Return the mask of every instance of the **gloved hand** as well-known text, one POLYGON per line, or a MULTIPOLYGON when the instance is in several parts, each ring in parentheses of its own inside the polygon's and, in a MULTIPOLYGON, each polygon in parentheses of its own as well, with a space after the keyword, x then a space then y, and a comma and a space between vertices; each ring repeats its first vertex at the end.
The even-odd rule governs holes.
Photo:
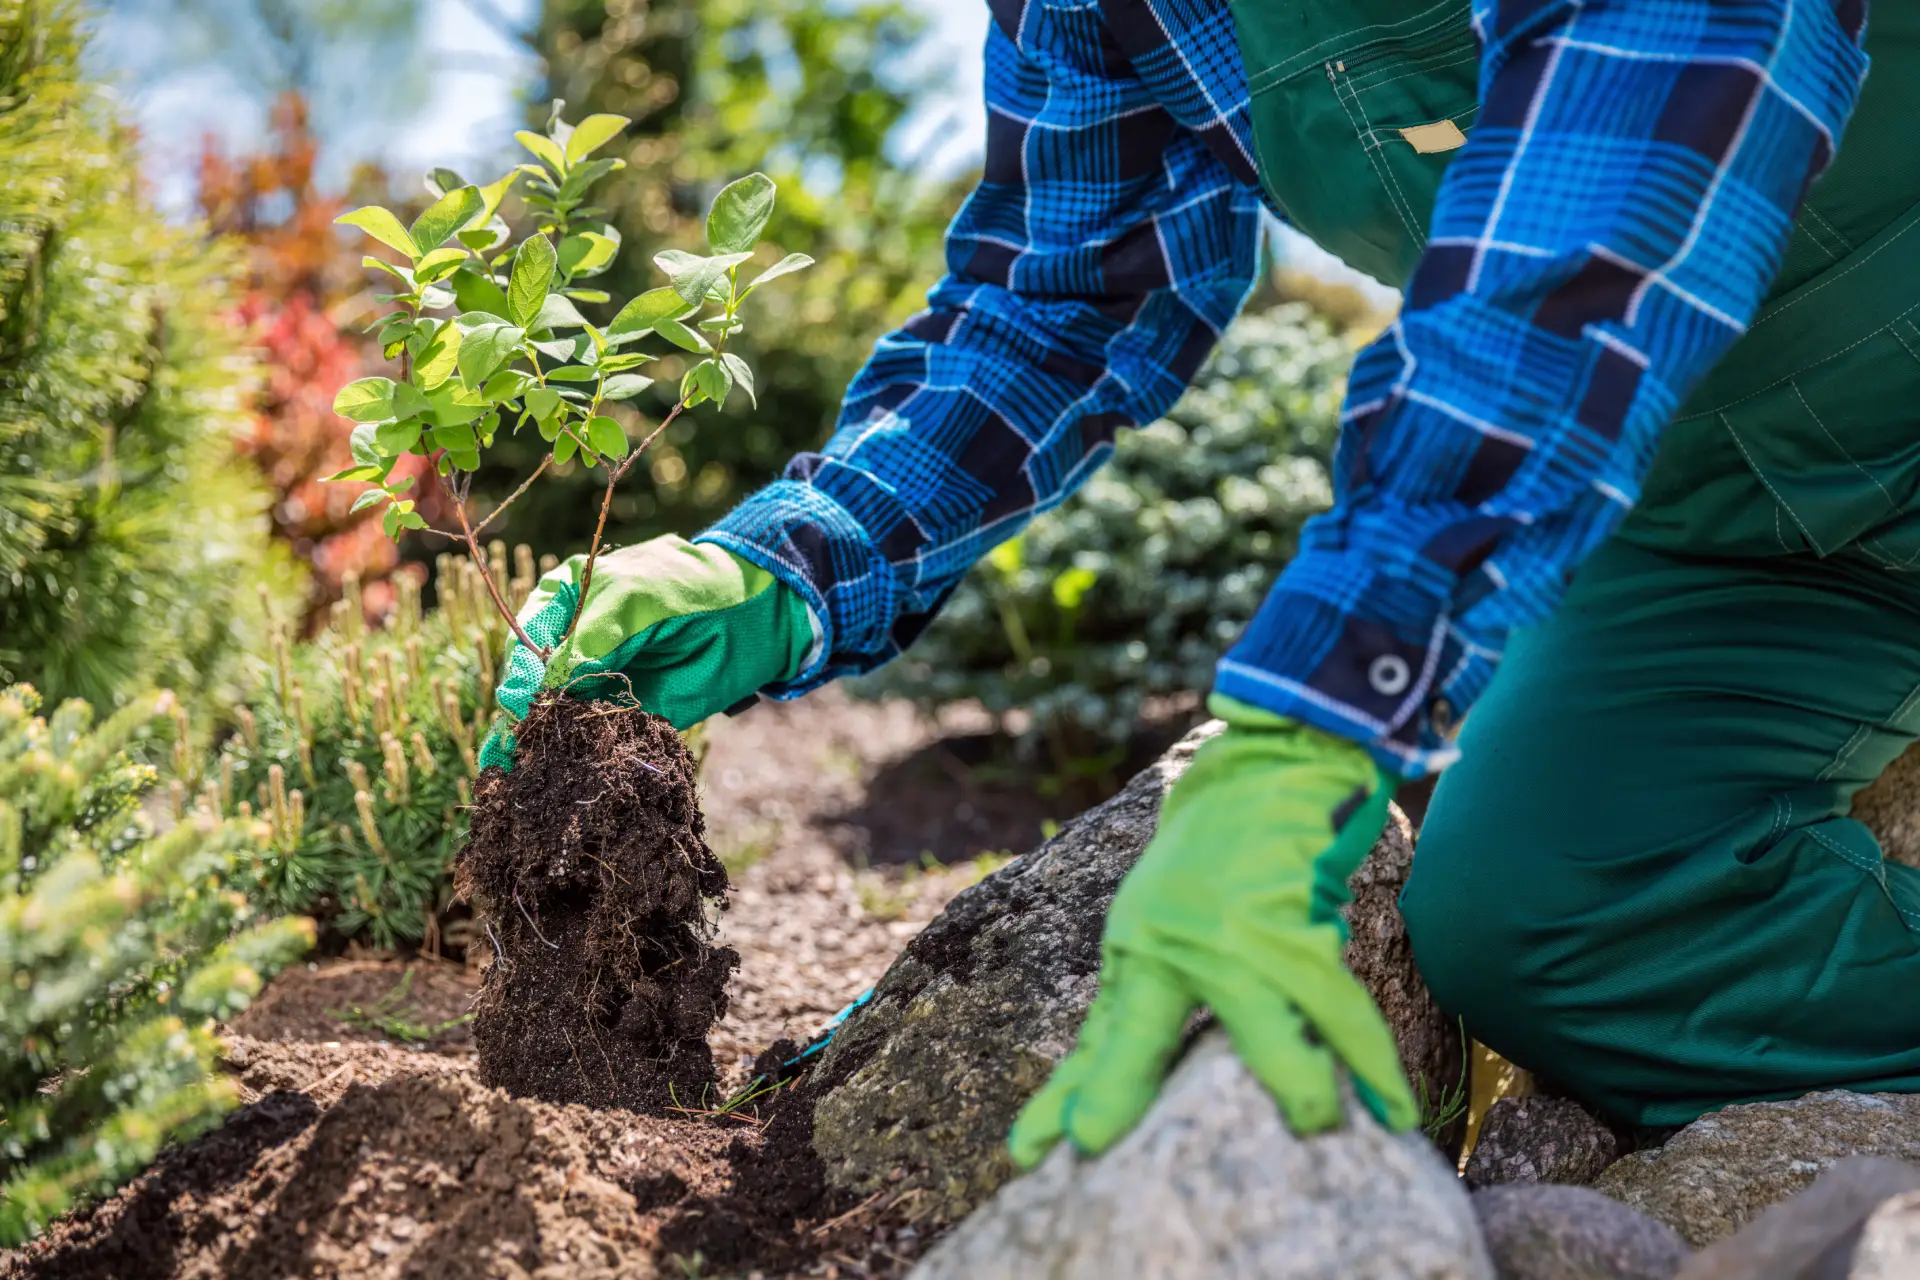
MULTIPOLYGON (((578 627, 545 664, 516 639, 497 696, 501 711, 481 751, 480 765, 512 767, 513 728, 544 688, 565 686, 570 696, 600 698, 632 693, 644 708, 682 729, 748 699, 763 687, 798 675, 816 639, 801 597, 764 570, 716 546, 667 535, 597 557, 578 627)), ((581 606, 579 580, 586 558, 579 554, 542 578, 517 616, 534 643, 548 648, 558 643, 581 606)))
POLYGON ((1164 804, 1157 833, 1115 896, 1106 925, 1100 986, 1075 1048, 1021 1113, 1009 1138, 1015 1162, 1032 1168, 1063 1135, 1086 1154, 1098 1154, 1128 1132, 1154 1102, 1190 1012, 1207 1005, 1225 1027, 1242 1061, 1269 1090, 1293 1131, 1304 1134, 1336 1127, 1343 1118, 1335 1067, 1344 1063, 1362 1100, 1387 1127, 1402 1131, 1418 1125, 1420 1112, 1403 1075, 1393 1038, 1365 989, 1344 966, 1346 882, 1382 831, 1396 780, 1382 773, 1359 746, 1218 695, 1208 705, 1230 728, 1202 747, 1164 804))

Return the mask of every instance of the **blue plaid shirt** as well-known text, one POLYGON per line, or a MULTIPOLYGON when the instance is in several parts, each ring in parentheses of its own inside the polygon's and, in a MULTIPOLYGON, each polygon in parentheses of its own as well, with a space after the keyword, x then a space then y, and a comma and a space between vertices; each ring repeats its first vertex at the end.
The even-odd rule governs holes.
MULTIPOLYGON (((1419 777, 1451 759, 1450 728, 1492 678, 1509 630, 1547 617, 1572 571, 1632 507, 1663 427, 1688 391, 1745 329, 1778 267, 1801 195, 1830 159, 1865 74, 1863 0, 1504 0, 1476 5, 1482 113, 1440 187, 1430 238, 1397 322, 1355 362, 1335 466, 1336 505, 1308 526, 1299 552, 1217 672, 1217 691, 1362 742, 1391 773, 1419 777)), ((803 674, 768 692, 784 698, 884 662, 913 641, 976 559, 1072 492, 1109 454, 1116 429, 1155 420, 1173 405, 1247 295, 1256 269, 1263 198, 1252 158, 1249 92, 1226 0, 990 0, 995 19, 986 50, 988 137, 983 180, 949 231, 947 270, 924 312, 885 339, 851 387, 836 435, 702 536, 766 567, 808 600, 823 640, 803 674)))

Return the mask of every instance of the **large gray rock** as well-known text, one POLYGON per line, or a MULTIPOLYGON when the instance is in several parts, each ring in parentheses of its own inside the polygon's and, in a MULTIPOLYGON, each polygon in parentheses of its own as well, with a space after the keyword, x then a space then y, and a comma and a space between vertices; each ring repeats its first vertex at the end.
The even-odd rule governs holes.
MULTIPOLYGON (((814 1144, 832 1187, 857 1193, 916 1193, 915 1215, 935 1227, 963 1217, 1014 1174, 1004 1139, 1018 1112, 1071 1047, 1097 986, 1103 922, 1114 893, 1152 835, 1163 797, 1202 743, 1221 729, 1217 722, 1196 729, 1116 796, 1072 822, 1043 846, 957 896, 942 914, 911 942, 877 985, 873 998, 841 1028, 815 1070, 814 1144)), ((1419 1071, 1459 1071, 1444 1060, 1442 1019, 1413 974, 1402 928, 1395 944, 1394 875, 1403 881, 1411 858, 1410 828, 1397 812, 1394 823, 1354 882, 1365 886, 1367 903, 1356 915, 1351 955, 1392 1013, 1412 1030, 1395 1033, 1422 1056, 1419 1071), (1393 951, 1376 957, 1375 942, 1393 951)))
POLYGON ((1883 1204, 1866 1223, 1854 1254, 1847 1280, 1911 1280, 1920 1274, 1920 1192, 1912 1192, 1895 1198, 1883 1204))
POLYGON ((1789 1101, 1736 1105, 1708 1115, 1681 1130, 1660 1148, 1632 1154, 1610 1166, 1594 1185, 1597 1189, 1665 1221, 1696 1247, 1731 1235, 1766 1209, 1806 1189, 1826 1168, 1849 1156, 1867 1155, 1920 1161, 1920 1095, 1868 1094, 1832 1090, 1789 1101))
POLYGON ((1445 1153, 1457 1155, 1467 1130, 1469 1082, 1465 1041, 1460 1022, 1439 1010, 1416 966, 1406 925, 1398 909, 1398 899, 1410 873, 1414 855, 1414 832, 1406 817, 1397 807, 1392 810, 1381 838, 1348 883, 1354 899, 1344 913, 1351 934, 1345 961, 1375 999, 1392 1030, 1404 1069, 1428 1119, 1428 1132, 1445 1153))
POLYGON ((1158 1102, 1135 1130, 1098 1159, 1082 1159, 1063 1144, 1032 1174, 1011 1183, 944 1240, 912 1273, 912 1280, 1234 1280, 1254 1276, 1276 1280, 1493 1280, 1466 1193, 1443 1159, 1419 1134, 1391 1136, 1349 1098, 1347 1124, 1339 1131, 1302 1140, 1291 1135, 1266 1092, 1236 1059, 1223 1031, 1209 1032, 1174 1072, 1158 1102))
POLYGON ((1517 1185, 1491 1186, 1474 1194, 1472 1200, 1491 1259, 1501 1280, 1671 1280, 1691 1251, 1677 1233, 1661 1222, 1583 1186, 1517 1185))
POLYGON ((1549 1183, 1585 1186, 1599 1176, 1621 1153, 1621 1144, 1615 1131, 1574 1099, 1544 1096, 1499 1099, 1486 1112, 1477 1141, 1463 1172, 1468 1185, 1475 1188, 1509 1184, 1549 1183))
POLYGON ((1920 868, 1920 745, 1915 745, 1889 765, 1877 780, 1856 794, 1851 815, 1867 826, 1879 840, 1885 855, 1889 860, 1920 868))
POLYGON ((1770 1207, 1734 1236, 1720 1241, 1696 1256, 1681 1273, 1682 1280, 1841 1280, 1846 1274, 1864 1225, 1880 1206, 1895 1196, 1920 1189, 1920 1166, 1887 1159, 1856 1157, 1837 1162, 1802 1193, 1770 1207))

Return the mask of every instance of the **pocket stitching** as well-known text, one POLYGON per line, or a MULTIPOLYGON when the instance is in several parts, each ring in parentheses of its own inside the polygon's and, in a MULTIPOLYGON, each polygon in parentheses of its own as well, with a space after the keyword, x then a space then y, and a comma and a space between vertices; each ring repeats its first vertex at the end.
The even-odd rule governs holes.
POLYGON ((1782 509, 1783 508, 1818 555, 1825 557, 1828 553, 1811 534, 1791 505, 1787 503, 1765 474, 1724 412, 1716 415, 1755 475, 1782 509))
MULTIPOLYGON (((1446 25, 1459 12, 1460 6, 1444 1, 1435 7, 1447 10, 1432 21, 1396 37, 1383 36, 1353 44, 1342 44, 1366 32, 1391 30, 1422 15, 1395 22, 1375 23, 1323 39, 1310 48, 1302 51, 1249 77, 1250 82, 1260 82, 1254 92, 1265 92, 1297 74, 1321 65, 1330 60, 1344 60, 1346 56, 1390 40, 1410 42, 1446 25)), ((1469 6, 1463 15, 1467 31, 1472 31, 1472 12, 1469 6)))
POLYGON ((1383 164, 1377 153, 1377 148, 1370 147, 1367 140, 1373 131, 1364 107, 1353 96, 1351 109, 1348 104, 1349 96, 1342 93, 1340 82, 1335 80, 1332 85, 1333 90, 1355 132, 1356 139, 1388 194, 1396 213, 1417 248, 1424 249, 1427 239, 1412 223, 1411 208, 1389 166, 1383 164), (1360 123, 1354 120, 1353 111, 1356 107, 1367 127, 1363 133, 1360 123))
MULTIPOLYGON (((1448 62, 1416 67, 1411 70, 1404 71, 1388 79, 1375 82, 1358 83, 1359 77, 1350 77, 1350 82, 1355 84, 1356 98, 1359 92, 1375 90, 1404 79, 1422 75, 1427 75, 1468 62, 1477 62, 1481 59, 1478 51, 1470 49, 1465 56, 1448 62)), ((1476 93, 1475 108, 1479 105, 1476 93)))
POLYGON ((1698 412, 1675 422, 1692 421, 1711 416, 1724 417, 1724 411, 1750 401, 1807 372, 1842 356, 1892 328, 1914 311, 1920 310, 1919 302, 1890 319, 1885 325, 1864 335, 1841 349, 1808 364, 1764 386, 1714 408, 1698 412))

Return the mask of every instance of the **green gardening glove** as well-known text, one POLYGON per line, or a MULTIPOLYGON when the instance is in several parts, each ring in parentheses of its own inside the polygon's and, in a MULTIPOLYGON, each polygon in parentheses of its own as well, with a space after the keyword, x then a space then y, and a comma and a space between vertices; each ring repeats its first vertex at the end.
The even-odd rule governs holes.
POLYGON ((558 644, 579 610, 579 626, 546 663, 515 639, 497 698, 501 711, 481 751, 480 766, 512 767, 513 729, 543 689, 564 686, 571 697, 604 698, 631 693, 643 707, 683 729, 754 696, 762 687, 797 677, 816 641, 803 600, 764 570, 719 547, 667 535, 597 557, 582 609, 580 579, 586 557, 576 555, 542 578, 517 616, 529 639, 546 649, 558 644))
POLYGON ((1100 989, 1072 1052, 1020 1114, 1009 1139, 1015 1162, 1031 1168, 1064 1136, 1087 1155, 1102 1152, 1131 1129, 1155 1100, 1190 1013, 1206 1005, 1223 1024, 1243 1062, 1268 1089, 1293 1131, 1304 1134, 1337 1127, 1343 1116, 1335 1067, 1344 1064, 1361 1099, 1386 1126, 1397 1131, 1417 1126, 1421 1115, 1400 1067, 1394 1039, 1366 991, 1344 966, 1346 882, 1381 833, 1396 780, 1383 774, 1359 746, 1217 695, 1208 704, 1230 727, 1203 747, 1165 801, 1157 833, 1113 899, 1105 929, 1100 989))

